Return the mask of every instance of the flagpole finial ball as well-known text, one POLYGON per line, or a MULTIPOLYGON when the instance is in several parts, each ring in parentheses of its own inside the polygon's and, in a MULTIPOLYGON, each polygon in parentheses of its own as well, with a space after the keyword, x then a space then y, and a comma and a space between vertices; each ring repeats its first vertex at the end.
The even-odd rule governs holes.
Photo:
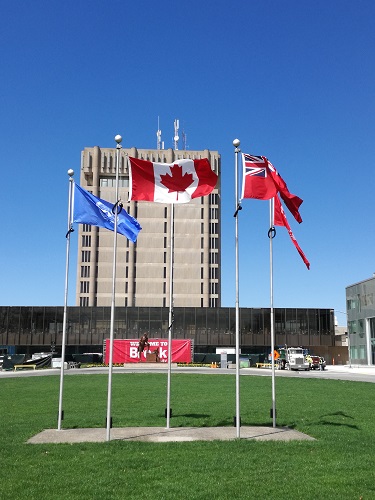
POLYGON ((233 139, 233 146, 237 148, 237 146, 238 148, 240 144, 240 140, 239 139, 235 139, 234 141, 233 139))
POLYGON ((74 174, 74 170, 70 169, 69 168, 68 172, 67 172, 70 177, 72 177, 74 174))
POLYGON ((115 139, 115 140, 119 145, 122 141, 122 136, 120 135, 116 135, 114 139, 115 139))

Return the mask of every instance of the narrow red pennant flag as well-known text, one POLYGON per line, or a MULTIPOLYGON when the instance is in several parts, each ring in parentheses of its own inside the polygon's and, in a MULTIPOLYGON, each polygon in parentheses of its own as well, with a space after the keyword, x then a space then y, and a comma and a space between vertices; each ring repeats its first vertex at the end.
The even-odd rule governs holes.
POLYGON ((274 199, 274 225, 279 226, 285 226, 293 243, 301 257, 307 268, 310 269, 310 264, 295 238, 290 226, 287 220, 285 213, 278 195, 276 195, 274 199))
POLYGON ((303 200, 290 192, 284 180, 272 164, 268 159, 264 157, 267 162, 270 173, 279 193, 285 204, 297 222, 301 223, 302 219, 298 209, 303 202, 303 200))
POLYGON ((196 198, 210 194, 216 186, 218 178, 217 174, 212 170, 208 159, 180 159, 171 164, 163 163, 156 163, 140 159, 129 157, 130 167, 129 166, 130 175, 129 200, 146 201, 164 203, 186 203, 191 201, 191 199, 196 198))

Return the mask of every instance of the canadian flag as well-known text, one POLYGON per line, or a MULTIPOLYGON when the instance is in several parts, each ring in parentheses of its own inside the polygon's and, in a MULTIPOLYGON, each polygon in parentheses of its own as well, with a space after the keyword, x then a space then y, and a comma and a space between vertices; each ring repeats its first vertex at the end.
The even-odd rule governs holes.
POLYGON ((196 198, 210 194, 216 185, 218 177, 212 170, 208 159, 199 159, 195 160, 187 159, 180 159, 171 164, 163 163, 156 163, 144 160, 129 157, 129 171, 130 175, 129 200, 144 201, 164 203, 186 203, 196 198))

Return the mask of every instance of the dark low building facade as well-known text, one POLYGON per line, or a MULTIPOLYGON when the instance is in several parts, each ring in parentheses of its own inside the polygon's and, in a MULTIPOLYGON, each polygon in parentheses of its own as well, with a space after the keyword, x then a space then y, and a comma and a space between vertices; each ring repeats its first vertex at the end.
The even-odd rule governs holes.
MULTIPOLYGON (((62 306, 51 307, 15 306, 1 306, 0 311, 0 348, 2 354, 25 354, 29 356, 36 352, 61 352, 64 310, 62 306)), ((275 346, 303 346, 315 354, 326 357, 328 363, 334 355, 335 347, 334 309, 294 308, 274 308, 275 326, 275 346)), ((181 339, 186 338, 192 339, 195 353, 215 353, 216 348, 235 347, 235 308, 215 308, 181 307, 174 309, 173 338, 181 339)), ((73 306, 67 308, 66 351, 67 355, 80 354, 87 352, 102 352, 104 340, 110 336, 111 307, 87 307, 73 306)), ((164 307, 117 307, 115 311, 114 339, 138 339, 146 330, 151 338, 168 338, 169 309, 164 307)), ((271 340, 271 316, 269 308, 240 308, 239 323, 241 353, 266 355, 270 352, 271 340)))

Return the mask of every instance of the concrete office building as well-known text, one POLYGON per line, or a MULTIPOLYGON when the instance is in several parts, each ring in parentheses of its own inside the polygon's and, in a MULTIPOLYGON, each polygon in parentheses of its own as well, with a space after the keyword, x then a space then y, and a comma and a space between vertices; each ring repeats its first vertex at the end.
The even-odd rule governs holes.
POLYGON ((368 279, 349 286, 346 289, 347 316, 348 320, 348 338, 350 362, 358 364, 375 365, 375 275, 368 279))
MULTIPOLYGON (((196 159, 207 158, 216 174, 220 174, 220 154, 216 151, 190 151, 175 150, 123 148, 120 152, 119 179, 119 193, 126 211, 138 220, 142 227, 136 243, 129 242, 124 236, 118 236, 116 294, 116 306, 143 307, 168 307, 170 287, 170 260, 171 206, 166 204, 143 202, 128 202, 129 176, 127 156, 163 163, 171 163, 182 158, 196 159)), ((174 265, 173 294, 175 307, 220 307, 220 175, 218 183, 211 195, 195 199, 186 204, 174 205, 174 265)), ((113 253, 113 232, 88 225, 79 225, 76 301, 77 306, 107 306, 111 305, 113 253)), ((115 203, 116 148, 87 147, 82 153, 80 185, 98 197, 115 203)))

